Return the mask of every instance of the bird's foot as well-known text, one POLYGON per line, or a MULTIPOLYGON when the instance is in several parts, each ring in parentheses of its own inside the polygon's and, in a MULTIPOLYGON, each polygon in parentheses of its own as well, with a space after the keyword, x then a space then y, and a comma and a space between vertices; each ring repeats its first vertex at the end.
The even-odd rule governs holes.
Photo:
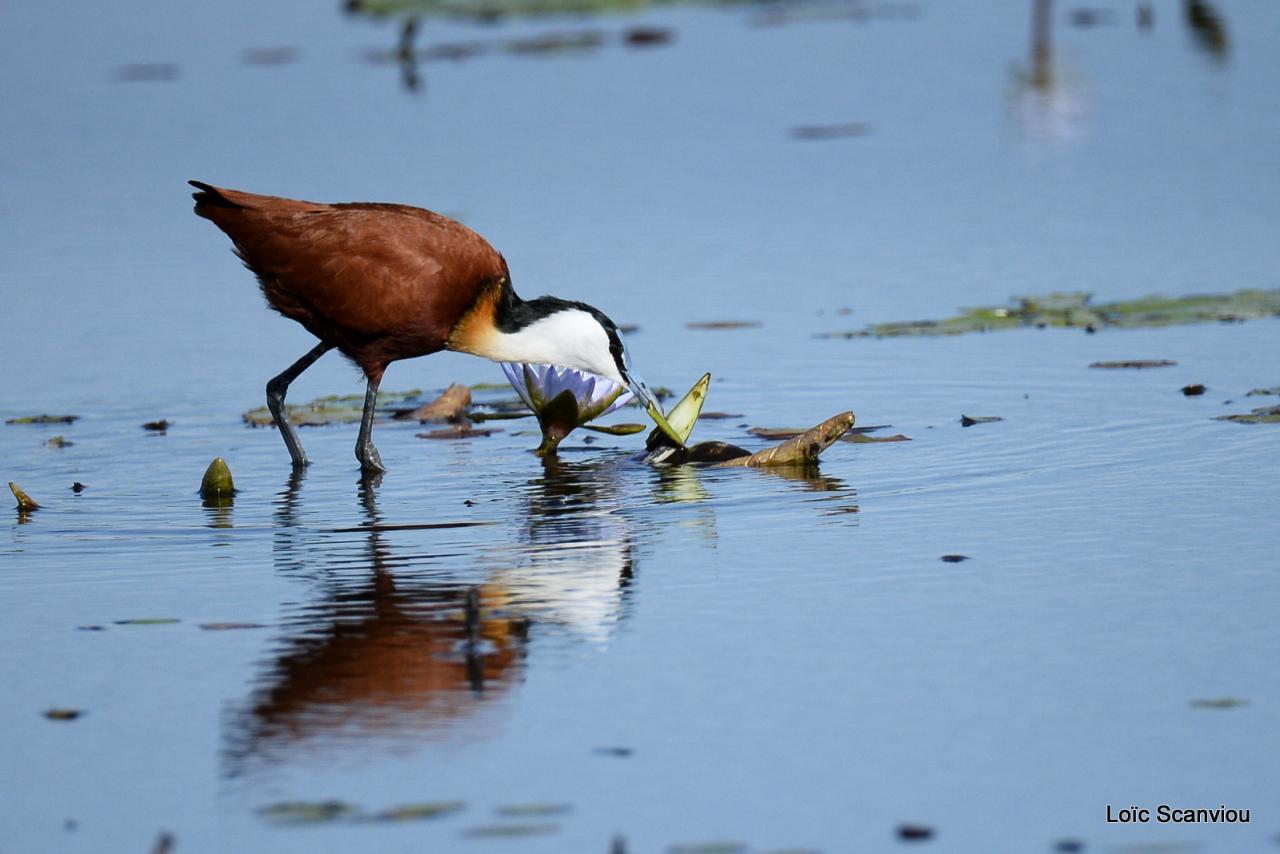
POLYGON ((358 449, 356 455, 361 464, 362 471, 368 474, 381 474, 387 471, 386 467, 381 462, 380 457, 375 447, 371 443, 358 449))

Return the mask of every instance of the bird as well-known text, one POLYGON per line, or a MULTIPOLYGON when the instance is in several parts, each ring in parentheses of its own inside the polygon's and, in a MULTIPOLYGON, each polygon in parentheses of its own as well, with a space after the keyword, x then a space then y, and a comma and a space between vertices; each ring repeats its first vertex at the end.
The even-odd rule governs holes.
POLYGON ((481 235, 461 223, 433 211, 402 204, 356 202, 328 204, 250 193, 191 180, 196 215, 211 221, 231 239, 235 253, 256 277, 269 307, 306 328, 320 342, 265 385, 267 403, 296 469, 309 463, 284 405, 289 384, 329 350, 337 349, 363 371, 367 384, 355 455, 366 474, 386 471, 371 437, 377 390, 389 363, 450 349, 495 361, 561 365, 606 377, 631 389, 661 430, 679 442, 647 384, 632 370, 630 357, 614 321, 587 303, 547 296, 523 300, 514 291, 507 262, 481 235))

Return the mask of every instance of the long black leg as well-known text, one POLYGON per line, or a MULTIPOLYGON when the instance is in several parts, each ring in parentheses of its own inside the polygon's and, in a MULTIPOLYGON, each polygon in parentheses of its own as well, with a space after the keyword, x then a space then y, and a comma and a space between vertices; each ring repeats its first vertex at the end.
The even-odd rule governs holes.
POLYGON ((308 465, 308 461, 297 436, 295 427, 290 423, 284 403, 289 384, 321 356, 333 347, 332 344, 321 342, 287 369, 269 381, 266 387, 268 407, 287 447, 295 467, 308 465))
POLYGON ((380 379, 369 378, 359 434, 355 450, 355 454, 365 472, 385 472, 386 468, 382 464, 378 453, 371 440, 371 434, 377 391, 380 379))

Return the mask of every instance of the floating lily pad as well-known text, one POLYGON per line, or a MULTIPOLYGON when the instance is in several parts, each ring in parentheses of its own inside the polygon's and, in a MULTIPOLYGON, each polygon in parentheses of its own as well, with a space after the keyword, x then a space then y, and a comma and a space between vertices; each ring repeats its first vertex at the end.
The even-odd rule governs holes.
POLYGON ((74 415, 54 415, 43 414, 35 416, 25 416, 5 420, 7 424, 21 425, 38 424, 69 424, 78 420, 80 416, 74 415))
POLYGON ((1280 386, 1276 387, 1251 389, 1246 396, 1280 396, 1280 386))
POLYGON ((65 708, 53 708, 45 711, 43 714, 47 719, 59 721, 70 721, 79 718, 84 713, 80 710, 65 708))
POLYGON ((434 819, 460 812, 465 808, 466 804, 462 801, 440 801, 438 802, 426 802, 402 805, 378 812, 367 816, 367 820, 384 822, 402 822, 434 819))
POLYGON ((267 806, 258 810, 259 816, 268 821, 286 824, 316 824, 351 818, 360 814, 359 808, 338 800, 312 802, 285 802, 267 806))
MULTIPOLYGON (((357 423, 361 420, 364 403, 364 394, 333 395, 317 398, 306 404, 286 404, 288 418, 296 426, 320 426, 332 424, 357 423)), ((403 408, 401 405, 420 396, 422 390, 415 389, 408 391, 378 391, 376 398, 376 407, 380 409, 403 408)), ((274 427, 274 421, 268 408, 264 406, 243 413, 243 421, 254 427, 274 427)))
POLYGON ((1225 710, 1245 706, 1249 704, 1249 700, 1241 698, 1233 697, 1210 698, 1204 698, 1194 699, 1190 701, 1190 706, 1193 708, 1225 710))
POLYGON ((1241 423, 1280 423, 1280 405, 1257 408, 1248 413, 1217 416, 1214 419, 1241 423))
POLYGON ((1164 359, 1144 359, 1138 360, 1100 361, 1090 363, 1088 367, 1100 369, 1145 369, 1174 366, 1178 365, 1177 361, 1164 359))
POLYGON ((938 320, 898 322, 873 325, 857 330, 820 334, 828 338, 885 337, 920 335, 950 335, 1032 327, 1070 327, 1087 329, 1160 327, 1213 321, 1232 322, 1280 315, 1280 289, 1270 290, 1242 290, 1226 294, 1195 295, 1173 298, 1156 296, 1093 305, 1091 294, 1084 292, 1053 293, 1041 296, 1013 297, 1006 306, 967 308, 955 317, 938 320))
POLYGON ((961 414, 960 422, 963 427, 967 427, 982 423, 987 423, 998 422, 1004 420, 1001 416, 975 416, 973 417, 961 414))
POLYGON ((499 815, 506 817, 521 817, 525 818, 557 815, 561 815, 571 812, 573 808, 571 804, 565 803, 535 803, 516 804, 500 806, 494 811, 499 815))
POLYGON ((464 439, 490 436, 497 432, 502 432, 501 428, 476 428, 469 425, 458 424, 452 426, 414 435, 418 438, 427 439, 464 439))
POLYGON ((181 621, 176 618, 157 618, 135 618, 113 621, 117 625, 135 625, 139 626, 164 625, 175 624, 181 621))
POLYGON ((497 824, 480 826, 467 829, 463 834, 468 837, 479 838, 525 837, 550 834, 558 832, 559 826, 553 823, 523 823, 519 824, 497 824))

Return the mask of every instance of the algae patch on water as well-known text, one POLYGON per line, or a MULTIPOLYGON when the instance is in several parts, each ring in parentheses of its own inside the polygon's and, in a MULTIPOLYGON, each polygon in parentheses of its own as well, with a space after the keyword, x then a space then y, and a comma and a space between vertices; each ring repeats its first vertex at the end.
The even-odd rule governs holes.
POLYGON ((1148 328, 1207 322, 1237 322, 1280 315, 1280 289, 1265 290, 1249 289, 1223 294, 1192 295, 1180 297, 1149 296, 1137 299, 1095 304, 1089 292, 1057 292, 1039 296, 1015 296, 1006 306, 966 308, 952 318, 874 324, 859 330, 819 333, 820 338, 892 337, 952 335, 1031 327, 1080 328, 1090 332, 1110 328, 1148 328))

